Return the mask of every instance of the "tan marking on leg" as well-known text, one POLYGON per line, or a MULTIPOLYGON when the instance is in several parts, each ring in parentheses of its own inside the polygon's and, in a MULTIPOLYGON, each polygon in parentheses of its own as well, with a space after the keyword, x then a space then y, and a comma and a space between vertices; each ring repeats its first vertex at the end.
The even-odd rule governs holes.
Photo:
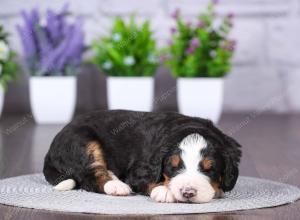
POLYGON ((93 161, 90 166, 90 168, 94 170, 94 174, 96 178, 97 184, 101 192, 104 192, 104 188, 103 188, 106 182, 112 179, 108 172, 106 163, 104 158, 103 153, 101 149, 101 145, 96 141, 92 141, 87 144, 87 151, 86 149, 87 154, 93 161))
POLYGON ((163 174, 164 178, 163 186, 164 184, 167 188, 169 185, 170 179, 167 175, 163 174))
POLYGON ((152 191, 155 187, 163 185, 162 181, 161 183, 152 183, 148 184, 148 192, 147 190, 148 195, 150 195, 152 191))
POLYGON ((154 188, 158 186, 162 186, 163 185, 167 187, 168 187, 170 180, 170 179, 167 175, 163 174, 164 178, 164 181, 159 183, 151 183, 148 185, 148 189, 147 193, 150 195, 153 189, 154 188))
POLYGON ((109 195, 120 196, 125 196, 130 195, 132 191, 129 185, 121 181, 112 171, 108 170, 108 173, 111 179, 111 180, 105 183, 104 188, 104 192, 109 195))
POLYGON ((112 171, 108 170, 109 176, 110 176, 112 180, 119 180, 119 179, 112 171))

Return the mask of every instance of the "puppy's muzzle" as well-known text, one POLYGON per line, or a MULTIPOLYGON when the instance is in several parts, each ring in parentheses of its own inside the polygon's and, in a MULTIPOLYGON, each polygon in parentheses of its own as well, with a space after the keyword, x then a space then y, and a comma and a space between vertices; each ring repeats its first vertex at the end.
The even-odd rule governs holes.
POLYGON ((197 190, 191 187, 187 187, 180 189, 180 191, 183 197, 187 199, 189 199, 196 196, 197 192, 197 190))

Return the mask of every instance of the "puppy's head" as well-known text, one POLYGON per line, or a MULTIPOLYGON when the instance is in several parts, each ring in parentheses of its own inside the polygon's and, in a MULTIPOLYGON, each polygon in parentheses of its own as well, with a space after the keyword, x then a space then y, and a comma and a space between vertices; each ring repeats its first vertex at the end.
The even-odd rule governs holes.
POLYGON ((238 166, 241 154, 239 149, 240 145, 230 138, 224 135, 222 144, 223 146, 217 146, 199 134, 195 133, 187 136, 180 142, 178 148, 176 148, 165 157, 163 168, 163 174, 169 181, 169 186, 171 191, 177 200, 183 202, 189 202, 198 203, 207 202, 211 200, 222 191, 230 191, 234 186, 237 180, 238 174, 238 166))

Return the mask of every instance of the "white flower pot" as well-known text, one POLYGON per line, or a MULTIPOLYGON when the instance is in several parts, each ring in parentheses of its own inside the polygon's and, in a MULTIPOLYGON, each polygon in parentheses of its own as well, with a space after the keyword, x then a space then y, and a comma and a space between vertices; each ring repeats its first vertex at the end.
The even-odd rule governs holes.
POLYGON ((4 90, 2 86, 0 84, 0 117, 3 109, 4 101, 4 90))
POLYGON ((216 123, 219 121, 222 112, 223 104, 223 96, 224 78, 178 78, 177 81, 178 103, 180 112, 186 115, 199 117, 209 119, 216 123))
POLYGON ((38 77, 34 76, 30 78, 30 83, 29 87, 30 91, 30 102, 33 115, 36 122, 40 124, 62 124, 70 122, 73 116, 76 104, 77 81, 75 76, 60 76, 38 77))
POLYGON ((152 105, 154 93, 154 81, 153 77, 107 77, 107 82, 108 104, 109 109, 121 109, 141 111, 152 111, 152 105))

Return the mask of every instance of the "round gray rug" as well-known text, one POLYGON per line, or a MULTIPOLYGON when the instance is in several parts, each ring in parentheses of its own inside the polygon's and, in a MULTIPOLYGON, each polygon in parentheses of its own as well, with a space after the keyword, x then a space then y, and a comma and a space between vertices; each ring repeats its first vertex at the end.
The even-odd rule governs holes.
POLYGON ((293 202, 300 198, 300 190, 296 187, 289 185, 262 179, 247 177, 239 177, 237 185, 231 193, 226 193, 224 198, 211 201, 213 202, 202 204, 193 204, 175 203, 171 204, 159 203, 154 202, 148 197, 140 196, 116 197, 88 192, 80 190, 75 190, 64 192, 55 191, 45 180, 42 174, 35 174, 33 175, 22 176, 1 180, 0 183, 0 203, 3 204, 21 207, 55 211, 74 212, 104 214, 117 214, 121 215, 130 214, 181 214, 198 213, 219 212, 241 210, 271 207, 285 204, 293 202))

